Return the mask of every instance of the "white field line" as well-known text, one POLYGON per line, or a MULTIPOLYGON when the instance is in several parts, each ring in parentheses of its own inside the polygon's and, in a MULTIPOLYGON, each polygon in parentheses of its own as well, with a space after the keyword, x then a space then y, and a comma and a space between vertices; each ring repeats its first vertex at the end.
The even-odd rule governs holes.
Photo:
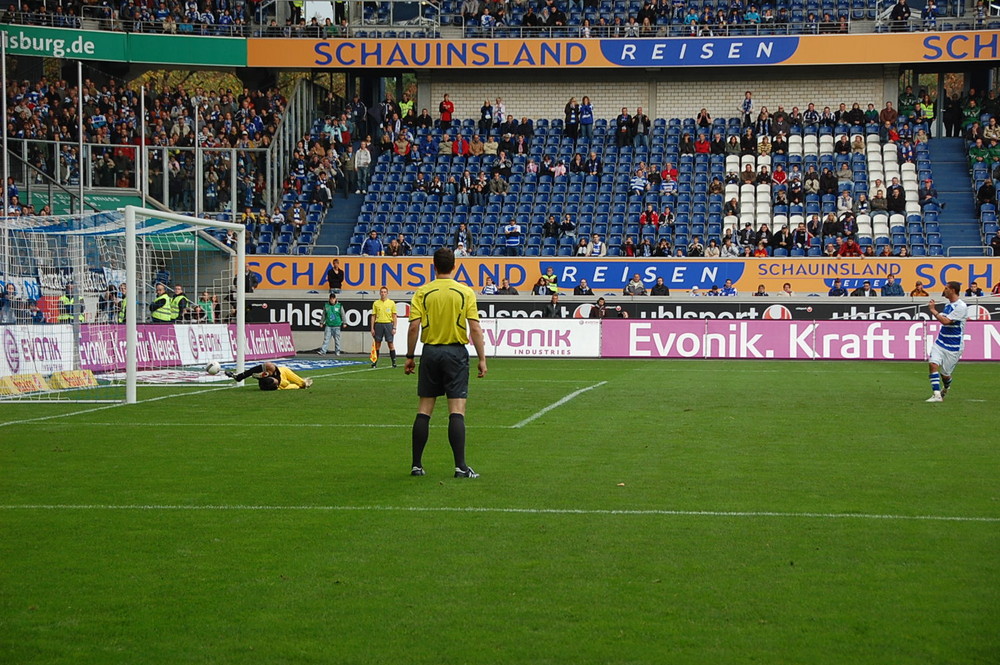
MULTIPOLYGON (((119 402, 111 405, 86 409, 65 413, 20 420, 0 422, 0 427, 26 424, 64 418, 112 409, 126 406, 125 402, 119 402)), ((177 393, 140 400, 136 403, 143 403, 159 401, 176 397, 182 397, 230 389, 232 386, 224 386, 180 393, 177 393)))
MULTIPOLYGON (((0 427, 12 426, 65 418, 127 406, 123 401, 118 403, 59 414, 12 421, 0 422, 0 427)), ((222 386, 217 386, 205 389, 172 394, 139 400, 138 404, 194 395, 234 388, 233 383, 222 386)), ((338 373, 323 374, 312 378, 319 378, 344 374, 351 374, 364 371, 368 372, 373 371, 370 367, 362 370, 355 370, 338 373)), ((44 401, 39 401, 39 404, 44 404, 44 401)))
MULTIPOLYGON (((209 422, 203 423, 179 422, 172 423, 171 427, 191 427, 195 428, 222 427, 229 429, 236 429, 242 427, 256 428, 263 427, 302 428, 359 428, 412 429, 412 423, 387 424, 383 423, 343 423, 339 422, 325 423, 287 423, 265 422, 209 422)), ((127 423, 95 422, 80 422, 76 421, 71 423, 53 423, 49 425, 64 425, 68 427, 89 427, 112 427, 119 428, 132 426, 143 427, 149 427, 149 423, 141 422, 127 423)), ((466 428, 491 429, 509 429, 511 426, 501 425, 466 425, 466 428)), ((438 421, 432 420, 432 427, 436 423, 442 426, 447 426, 447 419, 438 419, 438 421)))
POLYGON ((925 515, 909 515, 866 513, 832 513, 810 512, 690 510, 640 509, 572 509, 544 508, 462 507, 433 507, 376 505, 360 506, 336 505, 205 505, 138 504, 31 504, 17 505, 0 505, 2 511, 96 511, 233 512, 400 512, 423 513, 475 513, 543 515, 691 517, 750 518, 774 518, 834 520, 966 522, 983 523, 1000 523, 1000 517, 980 516, 925 515))
MULTIPOLYGON (((368 367, 341 372, 334 372, 316 375, 308 375, 312 378, 324 378, 332 376, 341 376, 360 373, 367 373, 387 369, 391 369, 391 366, 387 366, 374 368, 368 367)), ((402 372, 402 367, 399 368, 402 372)))
POLYGON ((556 408, 570 401, 582 393, 589 391, 607 384, 606 380, 598 383, 578 390, 567 395, 554 403, 547 406, 521 421, 511 427, 515 429, 519 429, 556 408))

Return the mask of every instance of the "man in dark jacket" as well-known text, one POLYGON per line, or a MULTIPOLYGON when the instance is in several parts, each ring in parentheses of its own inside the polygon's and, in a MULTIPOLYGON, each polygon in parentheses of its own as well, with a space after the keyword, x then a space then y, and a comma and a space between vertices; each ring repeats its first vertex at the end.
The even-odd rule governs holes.
POLYGON ((669 288, 666 286, 662 277, 657 277, 656 283, 652 288, 649 295, 656 296, 669 296, 670 294, 669 288))
POLYGON ((543 318, 562 318, 562 312, 559 303, 559 298, 558 294, 553 294, 550 299, 550 303, 546 305, 543 311, 543 318))

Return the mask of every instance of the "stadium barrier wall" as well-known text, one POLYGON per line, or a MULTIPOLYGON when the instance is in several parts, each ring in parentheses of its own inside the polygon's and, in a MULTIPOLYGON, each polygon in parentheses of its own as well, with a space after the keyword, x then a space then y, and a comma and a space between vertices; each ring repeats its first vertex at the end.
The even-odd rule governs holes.
MULTIPOLYGON (((97 372, 125 370, 125 329, 124 325, 79 326, 79 342, 73 325, 55 325, 10 325, 2 327, 3 352, 0 356, 0 376, 28 374, 51 374, 80 368, 97 372)), ((200 324, 157 325, 138 325, 138 369, 149 369, 206 363, 211 360, 230 362, 235 361, 236 343, 236 325, 200 324)), ((258 360, 295 356, 295 349, 290 326, 286 323, 272 324, 247 324, 247 360, 258 360)))
MULTIPOLYGON (((636 272, 650 289, 659 276, 672 291, 686 291, 695 287, 704 290, 730 279, 741 293, 750 294, 762 283, 768 292, 775 293, 787 282, 800 294, 826 294, 838 277, 846 288, 854 289, 867 279, 878 289, 890 272, 900 279, 906 293, 920 280, 930 293, 948 281, 956 280, 966 285, 972 281, 991 286, 1000 276, 1000 259, 971 257, 838 259, 816 258, 695 259, 585 258, 483 257, 460 259, 454 278, 479 292, 488 276, 496 284, 505 278, 521 292, 527 292, 548 266, 553 268, 561 285, 571 287, 585 278, 596 293, 608 290, 619 293, 636 272)), ((259 290, 305 290, 325 288, 328 282, 327 275, 334 258, 338 258, 345 272, 344 291, 377 291, 384 285, 392 291, 412 291, 434 279, 432 257, 411 257, 247 256, 247 266, 260 277, 259 290)))

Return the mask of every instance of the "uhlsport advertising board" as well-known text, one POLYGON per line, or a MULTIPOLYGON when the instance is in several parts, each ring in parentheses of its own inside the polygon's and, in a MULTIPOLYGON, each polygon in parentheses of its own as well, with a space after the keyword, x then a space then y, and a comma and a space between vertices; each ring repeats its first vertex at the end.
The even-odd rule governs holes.
MULTIPOLYGON (((627 298, 618 296, 606 298, 617 312, 631 319, 708 320, 933 320, 926 305, 928 298, 912 299, 844 298, 788 299, 768 298, 740 299, 680 296, 675 298, 627 298)), ((324 308, 327 298, 322 294, 309 299, 257 298, 247 301, 250 307, 249 320, 257 323, 288 324, 293 331, 319 331, 324 326, 324 308)), ((481 320, 494 319, 543 319, 548 297, 480 297, 477 301, 481 320)), ((348 332, 371 330, 372 302, 345 294, 337 300, 343 306, 345 326, 341 329, 348 332)), ((562 298, 558 306, 559 319, 589 319, 596 299, 562 298)), ((980 299, 968 299, 971 320, 1000 320, 1000 298, 985 297, 980 299)), ((403 322, 409 317, 409 302, 397 301, 397 315, 403 322)))

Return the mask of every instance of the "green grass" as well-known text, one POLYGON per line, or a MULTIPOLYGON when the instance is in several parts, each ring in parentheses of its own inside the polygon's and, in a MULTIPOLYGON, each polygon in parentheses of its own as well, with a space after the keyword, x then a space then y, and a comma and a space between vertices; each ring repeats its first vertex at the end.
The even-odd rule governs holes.
MULTIPOLYGON (((999 388, 996 365, 963 363, 945 404, 923 404, 929 390, 924 367, 917 363, 495 360, 486 379, 473 382, 469 411, 469 461, 483 476, 475 481, 453 479, 443 403, 434 418, 423 478, 409 477, 409 428, 415 408, 415 379, 397 370, 325 370, 311 391, 263 393, 253 388, 219 390, 0 428, 0 663, 570 663, 996 663, 1000 655, 1000 450, 997 445, 999 388), (510 427, 564 396, 607 380, 521 428, 510 427), (988 520, 904 519, 915 516, 981 518, 988 520)), ((84 405, 4 405, 0 423, 84 410, 84 405)), ((148 387, 139 398, 199 390, 148 387)))

